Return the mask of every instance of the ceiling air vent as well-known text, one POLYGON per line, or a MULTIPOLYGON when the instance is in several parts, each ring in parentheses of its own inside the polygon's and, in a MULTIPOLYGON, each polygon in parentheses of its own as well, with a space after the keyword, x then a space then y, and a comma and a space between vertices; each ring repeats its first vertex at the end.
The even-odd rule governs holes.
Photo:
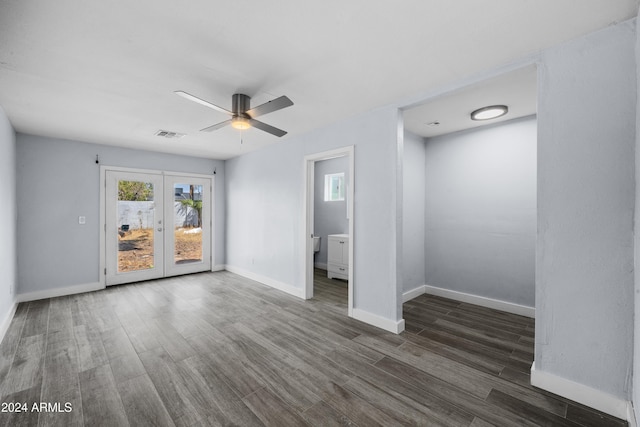
POLYGON ((155 136, 163 137, 169 139, 178 139, 183 137, 186 135, 180 133, 163 130, 158 130, 155 134, 155 136))

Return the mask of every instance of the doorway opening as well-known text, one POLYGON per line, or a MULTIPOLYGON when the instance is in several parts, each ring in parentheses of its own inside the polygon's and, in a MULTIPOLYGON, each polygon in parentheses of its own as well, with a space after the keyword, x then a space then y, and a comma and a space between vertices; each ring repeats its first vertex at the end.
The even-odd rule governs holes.
POLYGON ((103 227, 102 245, 103 277, 106 286, 212 270, 212 176, 103 167, 101 176, 104 180, 103 205, 101 211, 103 227))
POLYGON ((528 64, 403 110, 403 242, 403 302, 408 301, 425 293, 530 317, 535 316, 535 259, 537 216, 537 66, 528 64), (473 112, 504 105, 507 114, 481 120, 473 117, 473 112))
MULTIPOLYGON (((353 233, 354 227, 353 212, 354 178, 354 147, 350 146, 306 156, 304 160, 305 177, 306 181, 303 213, 305 225, 304 242, 305 299, 314 298, 314 282, 318 279, 318 286, 327 286, 333 281, 346 280, 347 310, 348 316, 352 316, 353 309, 354 245, 353 233), (322 199, 323 209, 318 210, 317 200, 322 199), (317 170, 322 172, 322 177, 318 179, 317 170)), ((333 297, 338 298, 345 293, 338 288, 328 292, 333 297)))

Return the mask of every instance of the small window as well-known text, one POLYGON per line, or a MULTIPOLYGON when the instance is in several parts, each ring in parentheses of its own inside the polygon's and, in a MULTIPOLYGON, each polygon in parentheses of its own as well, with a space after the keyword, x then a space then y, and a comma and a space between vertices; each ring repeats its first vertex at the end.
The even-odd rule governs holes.
POLYGON ((334 174, 329 174, 325 175, 324 197, 324 201, 342 201, 345 199, 344 178, 344 173, 336 173, 334 174))

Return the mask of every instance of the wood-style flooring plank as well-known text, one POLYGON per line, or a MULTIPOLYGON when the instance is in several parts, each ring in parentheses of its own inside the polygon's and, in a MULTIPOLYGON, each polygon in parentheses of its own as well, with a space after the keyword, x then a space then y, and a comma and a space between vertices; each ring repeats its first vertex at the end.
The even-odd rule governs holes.
POLYGON ((100 332, 91 326, 84 325, 74 326, 73 330, 78 349, 78 355, 79 371, 84 371, 107 364, 109 360, 103 344, 100 332))
POLYGON ((116 383, 122 382, 146 373, 145 369, 125 331, 122 327, 117 327, 101 333, 101 337, 106 354, 109 360, 116 383))
POLYGON ((503 321, 524 326, 531 326, 533 323, 532 319, 522 316, 489 308, 467 303, 461 303, 455 310, 457 311, 482 315, 488 319, 496 321, 503 321))
POLYGON ((117 312, 118 317, 128 337, 136 352, 139 353, 155 349, 161 346, 159 340, 154 336, 152 328, 148 327, 141 317, 134 311, 126 311, 122 312, 117 312))
POLYGON ((73 329, 74 325, 71 307, 71 297, 60 297, 51 299, 49 310, 48 334, 56 331, 71 330, 73 329))
POLYGON ((271 329, 262 332, 262 336, 279 347, 286 353, 295 356, 300 362, 296 368, 309 375, 317 382, 322 381, 342 384, 348 381, 353 375, 343 367, 305 343, 298 335, 286 334, 276 330, 271 329))
POLYGON ((79 378, 82 400, 82 409, 85 425, 91 426, 100 425, 128 426, 129 422, 126 415, 122 399, 119 393, 109 364, 105 364, 79 373, 79 378))
POLYGON ((394 425, 415 425, 421 423, 436 426, 468 426, 469 421, 462 422, 452 419, 448 422, 445 420, 437 418, 431 413, 416 408, 397 398, 383 389, 380 384, 375 385, 363 380, 358 377, 354 377, 343 387, 370 403, 377 408, 384 412, 394 420, 394 425))
POLYGON ((427 349, 434 353, 490 374, 497 375, 503 370, 509 358, 507 355, 498 352, 494 352, 489 356, 485 354, 479 354, 475 349, 471 349, 456 345, 448 345, 444 344, 439 341, 431 340, 421 335, 408 335, 406 337, 407 341, 427 349))
POLYGON ((315 269, 314 298, 306 301, 228 272, 204 273, 113 287, 100 291, 19 304, 0 348, 0 400, 71 404, 72 411, 0 414, 0 425, 112 425, 213 426, 312 425, 343 426, 434 425, 475 427, 555 425, 621 427, 625 422, 530 385, 530 368, 533 358, 535 327, 533 319, 424 294, 404 304, 405 333, 397 335, 347 317, 347 282, 326 278, 326 272, 315 269))
POLYGON ((463 410, 484 420, 499 425, 535 426, 536 424, 508 411, 490 404, 483 399, 473 395, 464 387, 453 385, 411 365, 403 363, 389 357, 385 358, 376 363, 377 367, 417 387, 427 393, 452 403, 463 410))
POLYGON ((278 397, 266 389, 260 389, 242 399, 247 405, 266 426, 283 427, 293 427, 309 425, 302 416, 295 412, 278 397))
POLYGON ((370 346, 390 357, 414 366, 458 387, 465 388, 475 396, 483 399, 486 398, 493 388, 493 384, 484 380, 479 371, 431 352, 419 346, 408 342, 398 347, 381 345, 381 343, 370 337, 361 336, 356 338, 357 341, 370 346))
POLYGON ((398 424, 396 420, 374 405, 343 387, 336 384, 334 384, 332 392, 323 396, 323 401, 337 411, 343 413, 351 419, 357 426, 390 426, 398 424))
POLYGON ((50 299, 42 299, 44 300, 33 301, 28 304, 28 309, 27 316, 21 337, 28 337, 36 335, 46 334, 48 325, 50 303, 50 299))
POLYGON ((208 415, 207 419, 221 425, 258 426, 263 424, 237 395, 226 382, 224 377, 199 356, 195 356, 177 363, 179 371, 184 379, 184 383, 193 397, 192 404, 197 406, 198 413, 208 415))
POLYGON ((22 330, 26 319, 26 315, 28 308, 28 304, 24 303, 20 303, 16 309, 13 320, 10 324, 0 345, 0 394, 2 390, 2 385, 11 367, 22 336, 22 330))
POLYGON ((13 403, 20 403, 20 410, 9 411, 0 414, 0 427, 34 427, 38 426, 38 420, 40 413, 32 410, 34 404, 39 406, 40 400, 41 383, 34 386, 8 395, 3 396, 0 402, 13 403))
POLYGON ((37 335, 23 336, 19 343, 9 371, 0 387, 0 396, 8 395, 31 388, 42 383, 46 342, 46 334, 37 335))
POLYGON ((46 411, 40 414, 39 421, 40 425, 54 425, 77 426, 83 425, 83 419, 81 395, 78 375, 79 367, 76 341, 72 326, 48 335, 44 365, 43 382, 41 394, 41 402, 58 405, 58 410, 50 412, 46 411), (67 405, 71 406, 67 412, 67 405))
POLYGON ((175 362, 196 355, 195 351, 188 343, 182 335, 173 327, 165 322, 159 321, 156 319, 149 319, 145 322, 150 332, 153 335, 172 358, 175 362))
POLYGON ((163 348, 160 348, 146 352, 141 353, 140 358, 163 403, 169 414, 177 426, 189 426, 200 420, 201 417, 192 403, 194 399, 180 374, 177 365, 163 348))
POLYGON ((537 407, 510 395, 494 389, 487 398, 487 401, 498 407, 500 407, 531 420, 540 425, 547 425, 573 427, 580 425, 562 416, 546 411, 542 411, 537 407))
POLYGON ((226 338, 219 339, 215 339, 210 336, 201 336, 188 339, 192 346, 198 353, 199 358, 205 362, 216 374, 213 378, 220 378, 227 383, 239 398, 241 398, 265 386, 264 382, 256 371, 254 367, 246 358, 241 355, 236 355, 235 351, 229 343, 225 342, 226 338))
MULTIPOLYGON (((273 352, 239 333, 238 329, 226 328, 222 331, 233 343, 233 350, 237 357, 244 356, 247 363, 268 389, 289 405, 300 411, 304 411, 311 406, 321 400, 313 390, 296 380, 295 376, 296 368, 277 358, 283 353, 273 352)), ((288 361, 293 361, 290 357, 288 361)))
POLYGON ((478 418, 476 417, 470 425, 469 427, 495 427, 496 425, 483 420, 484 419, 478 418))
POLYGON ((128 421, 131 426, 175 426, 160 397, 148 375, 142 375, 118 384, 117 387, 121 398, 128 421))
POLYGON ((371 363, 381 359, 383 355, 377 351, 351 340, 361 334, 353 334, 350 339, 330 329, 324 328, 315 323, 300 318, 287 313, 279 312, 270 316, 271 323, 275 324, 280 331, 287 331, 287 335, 292 335, 311 346, 315 346, 317 352, 324 354, 330 353, 338 347, 345 347, 354 351, 366 357, 371 363))
POLYGON ((567 409, 567 419, 575 422, 581 425, 591 427, 622 427, 627 425, 627 423, 621 420, 578 404, 570 403, 567 409))
MULTIPOLYGON (((417 407, 418 418, 422 416, 434 423, 434 425, 466 426, 473 420, 473 415, 448 401, 431 394, 426 394, 423 389, 417 387, 379 368, 375 365, 370 365, 366 363, 356 354, 349 351, 343 351, 337 350, 333 355, 337 362, 349 369, 357 375, 347 383, 352 385, 356 383, 362 385, 362 379, 369 385, 368 389, 378 396, 390 395, 388 400, 392 401, 397 400, 396 407, 409 407, 403 413, 413 412, 417 407)), ((355 394, 360 395, 358 391, 351 390, 355 394)), ((345 389, 349 389, 350 385, 345 385, 345 389)))
POLYGON ((349 426, 355 426, 356 424, 344 414, 338 411, 323 401, 322 400, 302 413, 303 418, 312 426, 340 427, 349 426))

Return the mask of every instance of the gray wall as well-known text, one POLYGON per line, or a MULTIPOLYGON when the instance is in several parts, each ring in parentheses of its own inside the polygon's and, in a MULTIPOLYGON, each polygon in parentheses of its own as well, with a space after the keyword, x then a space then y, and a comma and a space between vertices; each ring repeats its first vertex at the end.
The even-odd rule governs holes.
POLYGON ((433 138, 426 140, 426 175, 425 256, 426 284, 434 286, 531 307, 535 305, 536 176, 536 117, 529 117, 433 138))
POLYGON ((629 399, 633 348, 633 230, 634 202, 634 153, 636 122, 636 103, 635 20, 616 25, 545 51, 539 69, 538 158, 538 233, 536 271, 536 329, 535 358, 536 368, 625 399, 629 399))
POLYGON ((227 185, 227 264, 264 276, 290 286, 302 288, 304 281, 301 242, 305 227, 302 216, 304 183, 303 164, 305 155, 351 145, 355 145, 354 210, 354 307, 393 321, 401 319, 401 302, 397 295, 396 256, 396 180, 398 113, 396 106, 389 106, 323 128, 298 137, 290 137, 278 144, 226 161, 227 185))
POLYGON ((403 292, 409 291, 425 284, 425 156, 425 142, 423 138, 405 130, 403 148, 403 196, 402 200, 403 206, 402 212, 403 218, 403 241, 402 252, 403 262, 402 266, 403 274, 403 292))
POLYGON ((17 262, 16 247, 16 225, 17 211, 16 196, 15 133, 2 107, 0 107, 0 179, 2 199, 2 205, 0 209, 0 325, 5 320, 13 305, 16 293, 17 262))
POLYGON ((348 234, 348 222, 346 208, 346 197, 344 201, 324 201, 324 176, 327 174, 339 173, 341 172, 345 173, 345 185, 349 186, 349 166, 348 157, 343 157, 327 160, 315 162, 314 179, 314 235, 321 237, 321 242, 320 251, 314 255, 314 262, 318 265, 326 267, 327 261, 327 235, 332 234, 339 234, 343 233, 348 234))
MULTIPOLYGON (((640 419, 640 274, 636 273, 634 277, 635 285, 634 312, 635 312, 633 328, 634 332, 633 341, 634 345, 633 350, 633 405, 636 416, 636 419, 640 419)), ((635 199, 635 212, 634 221, 635 239, 634 244, 635 254, 635 272, 640 271, 640 243, 640 214, 640 181, 640 147, 640 96, 636 96, 636 137, 635 176, 636 180, 635 199)), ((640 57, 640 32, 637 27, 638 23, 636 21, 636 50, 635 54, 636 64, 636 92, 640 85, 640 57)))
POLYGON ((215 255, 214 264, 224 264, 224 162, 206 159, 127 149, 23 134, 17 133, 17 194, 18 216, 17 227, 20 238, 17 245, 19 293, 24 293, 99 282, 99 165, 95 164, 95 158, 98 153, 102 165, 183 172, 209 174, 216 168, 214 210, 215 255), (79 215, 86 216, 86 225, 78 225, 79 215))

